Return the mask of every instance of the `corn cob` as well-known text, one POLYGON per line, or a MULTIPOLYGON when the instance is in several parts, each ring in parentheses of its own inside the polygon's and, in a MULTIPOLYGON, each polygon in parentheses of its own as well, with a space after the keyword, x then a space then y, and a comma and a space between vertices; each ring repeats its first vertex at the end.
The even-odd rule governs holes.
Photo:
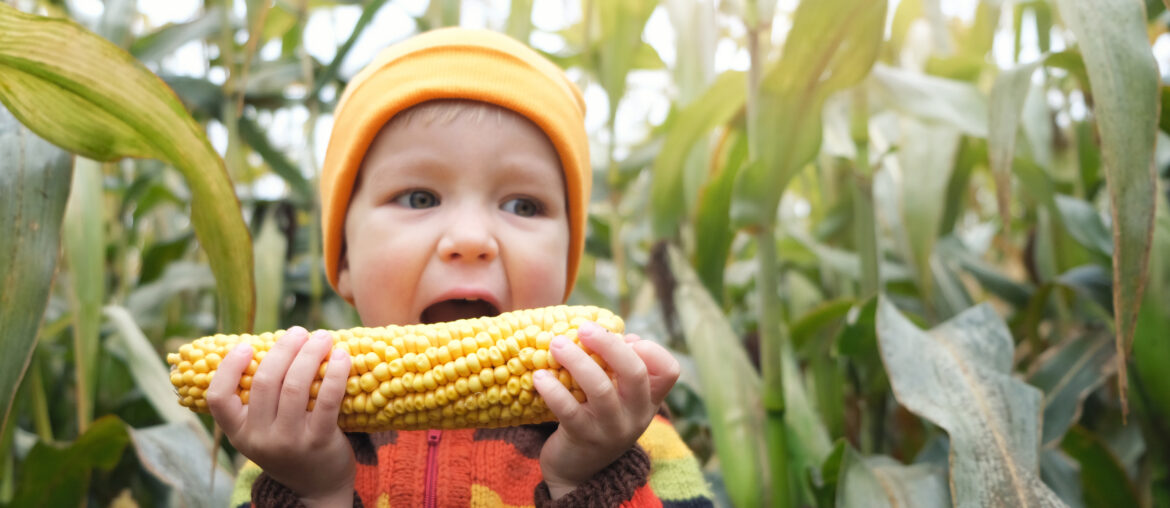
MULTIPOLYGON (((352 362, 338 422, 344 431, 373 432, 394 429, 465 428, 496 427, 552 421, 556 419, 532 385, 532 373, 546 368, 581 402, 585 396, 568 372, 549 354, 549 344, 555 336, 564 335, 579 345, 577 330, 581 323, 592 320, 612 332, 622 334, 624 322, 609 310, 590 306, 557 306, 508 312, 495 316, 424 325, 391 326, 330 331, 335 347, 349 352, 352 362)), ((200 338, 166 355, 181 404, 197 412, 208 412, 204 394, 222 358, 240 342, 249 342, 255 353, 236 390, 246 405, 253 376, 266 353, 286 331, 256 334, 216 335, 200 338)), ((312 410, 327 365, 323 361, 311 386, 308 410, 312 410)), ((606 364, 595 353, 590 356, 608 371, 606 364)))

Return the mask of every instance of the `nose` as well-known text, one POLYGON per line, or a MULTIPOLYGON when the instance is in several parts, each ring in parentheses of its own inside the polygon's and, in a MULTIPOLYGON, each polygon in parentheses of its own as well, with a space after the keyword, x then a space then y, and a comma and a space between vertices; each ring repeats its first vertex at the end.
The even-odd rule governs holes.
POLYGON ((438 255, 445 261, 490 261, 495 259, 499 252, 499 247, 488 220, 483 211, 468 207, 462 207, 452 211, 452 216, 438 244, 438 255))

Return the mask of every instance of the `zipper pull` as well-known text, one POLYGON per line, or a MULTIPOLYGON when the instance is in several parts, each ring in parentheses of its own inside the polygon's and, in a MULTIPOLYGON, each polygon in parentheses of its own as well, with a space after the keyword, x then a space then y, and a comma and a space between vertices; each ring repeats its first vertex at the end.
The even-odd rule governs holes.
POLYGON ((431 429, 433 430, 428 430, 427 439, 429 445, 436 445, 440 442, 441 436, 441 430, 437 430, 431 429))

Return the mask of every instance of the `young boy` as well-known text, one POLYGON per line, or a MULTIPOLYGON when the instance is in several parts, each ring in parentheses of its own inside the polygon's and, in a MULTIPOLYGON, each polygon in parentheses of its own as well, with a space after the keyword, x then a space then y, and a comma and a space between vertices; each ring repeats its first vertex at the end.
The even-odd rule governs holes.
MULTIPOLYGON (((389 48, 350 82, 339 103, 321 177, 325 262, 330 284, 357 309, 364 326, 440 322, 562 303, 570 293, 583 247, 591 176, 581 93, 554 64, 518 42, 489 31, 446 29, 425 33, 389 48)), ((583 404, 544 370, 534 374, 534 385, 560 422, 504 428, 342 434, 336 423, 351 360, 343 350, 332 350, 328 334, 293 328, 268 352, 252 380, 249 404, 244 405, 234 391, 253 354, 248 346, 238 347, 224 358, 206 395, 211 413, 236 448, 265 471, 258 477, 240 473, 256 506, 705 506, 711 501, 695 460, 667 421, 654 414, 679 374, 679 365, 663 347, 632 335, 621 337, 588 322, 579 329, 579 340, 609 364, 612 379, 585 352, 561 336, 552 342, 551 353, 573 376, 588 399, 583 404), (329 358, 312 411, 305 410, 319 364, 329 358)))

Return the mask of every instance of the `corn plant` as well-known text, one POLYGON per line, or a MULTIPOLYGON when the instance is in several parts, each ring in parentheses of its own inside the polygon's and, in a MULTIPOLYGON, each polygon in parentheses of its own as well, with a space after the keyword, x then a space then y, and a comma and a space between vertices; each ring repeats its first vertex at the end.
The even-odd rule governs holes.
POLYGON ((572 303, 603 306, 624 316, 628 330, 668 345, 684 365, 683 376, 667 400, 676 427, 701 460, 719 506, 1170 506, 1170 378, 1161 369, 1170 357, 1170 127, 1155 49, 1170 39, 1170 10, 1154 0, 984 0, 964 4, 934 0, 738 0, 585 0, 574 11, 554 0, 497 2, 290 1, 203 2, 187 21, 152 24, 145 3, 105 0, 98 15, 65 2, 26 0, 0 4, 0 353, 0 505, 225 505, 240 457, 228 443, 215 441, 212 421, 177 405, 164 356, 197 336, 302 327, 340 329, 358 325, 355 313, 323 283, 314 184, 323 126, 370 36, 390 42, 439 25, 485 24, 542 49, 587 91, 596 182, 585 255, 572 303), (663 117, 636 117, 650 95, 665 104, 663 117), (336 40, 321 43, 309 22, 333 25, 336 40), (172 65, 195 54, 197 73, 172 65), (555 3, 566 19, 547 19, 555 3))

